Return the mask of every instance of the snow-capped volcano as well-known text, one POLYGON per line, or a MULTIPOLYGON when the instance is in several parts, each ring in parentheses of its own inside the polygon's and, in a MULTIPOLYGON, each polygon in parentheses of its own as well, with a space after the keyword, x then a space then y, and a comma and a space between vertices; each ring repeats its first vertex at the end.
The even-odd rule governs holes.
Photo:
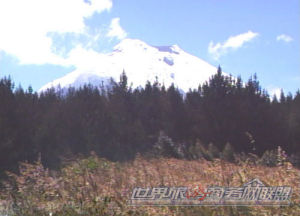
MULTIPOLYGON (((90 57, 88 62, 83 62, 78 65, 77 69, 61 78, 55 80, 42 87, 39 91, 42 91, 52 87, 58 87, 59 84, 61 88, 75 87, 76 88, 85 84, 99 85, 100 83, 108 84, 111 77, 118 82, 120 75, 124 70, 128 78, 128 83, 134 87, 145 86, 147 81, 153 83, 156 79, 167 87, 174 83, 175 86, 186 92, 191 88, 196 88, 211 76, 217 72, 217 68, 209 64, 203 60, 184 51, 178 45, 168 46, 151 46, 142 41, 135 39, 125 39, 115 46, 113 52, 106 54, 100 54, 96 52, 93 53, 89 52, 90 57)), ((71 53, 71 57, 76 58, 76 53, 71 53)))

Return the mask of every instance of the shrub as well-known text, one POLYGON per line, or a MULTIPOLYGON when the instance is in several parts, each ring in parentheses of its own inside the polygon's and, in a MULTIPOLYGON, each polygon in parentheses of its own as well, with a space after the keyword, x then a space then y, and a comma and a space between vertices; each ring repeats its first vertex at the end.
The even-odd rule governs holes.
POLYGON ((183 158, 185 155, 184 146, 179 144, 174 143, 172 139, 166 135, 163 131, 160 131, 157 142, 155 143, 153 147, 154 153, 155 154, 159 156, 168 157, 183 158))
POLYGON ((188 150, 189 154, 191 159, 198 159, 203 158, 208 160, 209 158, 209 156, 207 150, 204 145, 200 140, 196 140, 198 141, 193 145, 190 146, 188 150))
POLYGON ((224 148, 222 153, 221 154, 222 159, 232 162, 234 161, 234 150, 232 146, 229 142, 227 142, 224 148))
POLYGON ((211 160, 212 160, 216 158, 219 158, 220 154, 220 152, 218 148, 212 143, 209 143, 207 153, 208 151, 208 155, 210 159, 211 160))
POLYGON ((212 143, 209 144, 208 147, 205 147, 205 146, 202 142, 198 140, 194 145, 190 146, 189 150, 188 151, 190 155, 190 158, 195 159, 203 158, 210 161, 214 160, 215 158, 219 158, 220 156, 220 152, 216 146, 212 143))
POLYGON ((258 164, 266 166, 273 167, 277 165, 277 151, 275 150, 267 150, 267 152, 266 150, 260 159, 259 158, 258 164))
POLYGON ((259 164, 267 166, 283 166, 287 161, 288 157, 284 150, 279 146, 277 146, 279 147, 275 150, 268 151, 268 150, 265 152, 259 161, 259 164))
POLYGON ((300 152, 296 152, 298 153, 294 153, 289 156, 288 159, 289 162, 292 163, 293 166, 298 167, 300 166, 300 152))
POLYGON ((278 145, 277 152, 277 166, 281 166, 285 164, 284 163, 287 161, 287 155, 285 151, 279 146, 278 145))

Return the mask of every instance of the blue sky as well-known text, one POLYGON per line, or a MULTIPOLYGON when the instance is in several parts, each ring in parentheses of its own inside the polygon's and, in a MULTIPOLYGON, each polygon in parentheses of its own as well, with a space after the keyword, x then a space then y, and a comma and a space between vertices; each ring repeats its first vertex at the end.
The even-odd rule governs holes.
POLYGON ((279 93, 281 88, 286 92, 295 93, 300 87, 300 6, 299 0, 268 0, 264 1, 256 0, 247 1, 233 0, 203 0, 199 1, 191 0, 153 0, 149 1, 133 0, 30 0, 23 1, 12 0, 2 0, 0 4, 0 77, 10 75, 17 85, 21 84, 24 88, 31 84, 35 91, 47 83, 76 69, 79 63, 84 64, 87 52, 95 51, 101 53, 111 51, 112 47, 124 38, 134 38, 142 40, 151 45, 170 45, 177 44, 184 50, 207 61, 214 66, 221 65, 224 71, 235 76, 240 75, 246 81, 252 74, 257 73, 261 85, 272 93, 279 93))

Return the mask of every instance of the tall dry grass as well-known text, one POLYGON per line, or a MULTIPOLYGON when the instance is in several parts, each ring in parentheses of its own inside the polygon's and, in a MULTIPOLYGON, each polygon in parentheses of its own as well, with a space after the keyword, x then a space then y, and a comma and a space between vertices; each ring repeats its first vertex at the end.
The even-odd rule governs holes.
POLYGON ((264 167, 245 162, 238 165, 220 160, 208 161, 202 159, 189 161, 169 158, 158 158, 146 159, 138 155, 134 161, 121 163, 111 162, 94 155, 85 159, 76 160, 68 164, 57 173, 44 168, 40 162, 34 164, 20 163, 20 175, 8 173, 9 179, 3 182, 4 186, 0 194, 2 212, 9 215, 24 215, 28 216, 51 215, 67 215, 71 216, 82 215, 179 215, 300 215, 300 172, 289 163, 285 163, 277 167, 264 167), (290 206, 273 207, 255 206, 244 207, 238 206, 228 207, 212 206, 186 207, 172 206, 166 207, 144 206, 134 207, 126 204, 134 187, 179 186, 190 186, 200 184, 204 187, 211 185, 230 186, 238 187, 254 178, 258 178, 270 186, 287 185, 293 187, 292 202, 290 206))

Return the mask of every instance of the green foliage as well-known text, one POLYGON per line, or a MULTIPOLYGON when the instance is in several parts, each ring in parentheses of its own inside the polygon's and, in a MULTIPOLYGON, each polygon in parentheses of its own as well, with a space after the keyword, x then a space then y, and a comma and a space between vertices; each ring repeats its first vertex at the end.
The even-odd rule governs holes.
POLYGON ((190 146, 189 151, 190 154, 192 159, 197 159, 202 158, 211 161, 217 158, 219 158, 220 154, 220 152, 216 146, 212 143, 208 143, 210 144, 206 147, 205 146, 202 142, 198 140, 195 144, 190 146))
POLYGON ((260 160, 259 159, 259 164, 266 166, 268 166, 273 167, 277 165, 277 151, 275 150, 267 150, 262 156, 260 160))
POLYGON ((157 156, 169 157, 182 158, 184 157, 183 147, 173 142, 173 140, 169 137, 162 131, 160 131, 157 142, 154 144, 153 149, 153 153, 157 156))
POLYGON ((300 167, 300 153, 295 153, 297 154, 291 154, 291 155, 288 159, 289 162, 293 164, 293 166, 300 167))
POLYGON ((277 152, 277 166, 281 166, 284 165, 285 162, 287 162, 287 155, 285 151, 279 146, 278 145, 277 152))
POLYGON ((229 142, 227 142, 221 154, 221 157, 225 160, 232 162, 234 161, 234 150, 232 146, 229 142))
POLYGON ((279 146, 277 146, 279 147, 275 150, 266 151, 259 160, 258 163, 259 164, 266 166, 274 167, 275 166, 283 166, 286 161, 287 163, 287 156, 284 150, 279 146))
POLYGON ((189 154, 190 154, 192 159, 198 159, 203 158, 208 160, 209 158, 208 153, 204 145, 201 141, 198 140, 195 144, 190 146, 189 150, 189 154))
POLYGON ((91 171, 92 171, 98 168, 99 166, 99 165, 95 159, 94 157, 89 157, 89 158, 82 161, 82 165, 84 169, 85 168, 91 171))
POLYGON ((212 143, 209 143, 207 151, 209 158, 212 160, 216 158, 219 158, 220 154, 220 152, 218 148, 212 143))

